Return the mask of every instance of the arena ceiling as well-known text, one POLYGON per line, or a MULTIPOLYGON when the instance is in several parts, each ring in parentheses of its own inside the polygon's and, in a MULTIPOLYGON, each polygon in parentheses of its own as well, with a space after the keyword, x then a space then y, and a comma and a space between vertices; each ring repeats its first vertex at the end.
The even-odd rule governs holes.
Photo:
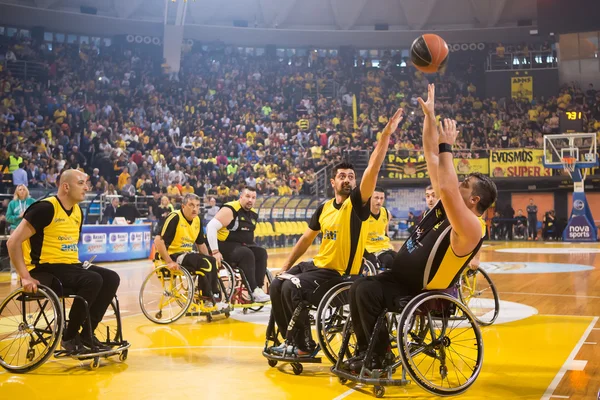
POLYGON ((177 11, 178 5, 182 0, 90 0, 0 0, 0 11, 3 4, 80 14, 82 6, 97 9, 97 15, 125 20, 144 21, 160 23, 175 19, 174 14, 183 26, 201 25, 232 26, 235 21, 246 21, 249 27, 289 29, 324 30, 373 30, 376 24, 387 24, 390 30, 408 31, 413 30, 429 30, 510 27, 521 25, 535 25, 536 15, 536 0, 195 0, 189 0, 183 13, 177 11))

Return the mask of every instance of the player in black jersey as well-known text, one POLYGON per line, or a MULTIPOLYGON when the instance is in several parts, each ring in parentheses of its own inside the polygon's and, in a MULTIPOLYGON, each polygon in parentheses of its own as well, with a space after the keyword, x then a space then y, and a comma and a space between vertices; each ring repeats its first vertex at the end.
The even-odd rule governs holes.
MULTIPOLYGON (((452 147, 457 137, 456 122, 448 119, 440 123, 440 131, 438 136, 434 107, 435 85, 428 85, 428 102, 418 99, 424 113, 423 142, 428 171, 434 192, 440 199, 421 221, 395 257, 391 270, 376 276, 358 279, 352 286, 350 292, 351 316, 357 339, 357 356, 349 360, 346 365, 351 370, 360 370, 366 349, 377 318, 386 309, 397 309, 400 297, 414 296, 424 290, 447 289, 452 285, 480 248, 485 232, 485 224, 481 216, 497 198, 497 188, 489 177, 474 172, 459 183, 453 162, 452 147)), ((382 328, 374 346, 375 357, 370 368, 380 368, 386 351, 390 344, 388 331, 382 328)))

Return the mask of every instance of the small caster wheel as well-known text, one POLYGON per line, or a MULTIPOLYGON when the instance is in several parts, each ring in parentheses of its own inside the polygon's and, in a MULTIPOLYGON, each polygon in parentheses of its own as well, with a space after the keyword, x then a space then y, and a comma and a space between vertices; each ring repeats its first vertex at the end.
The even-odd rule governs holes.
POLYGON ((210 322, 208 323, 212 322, 212 318, 213 319, 211 314, 208 314, 207 317, 207 322, 210 322))
POLYGON ((440 374, 443 380, 444 379, 446 378, 448 373, 448 369, 447 366, 443 365, 441 365, 439 369, 440 374))
POLYGON ((119 360, 123 362, 127 360, 128 355, 128 351, 127 349, 123 351, 119 356, 119 360))
POLYGON ((373 390, 374 394, 376 398, 382 398, 385 394, 385 388, 382 386, 375 386, 373 390))
POLYGON ((225 312, 225 317, 228 318, 230 317, 230 312, 225 312))
POLYGON ((271 367, 275 367, 277 365, 278 361, 276 360, 268 360, 268 365, 271 367))
POLYGON ((347 379, 345 378, 339 377, 341 378, 338 378, 339 383, 343 385, 347 383, 347 379))
POLYGON ((248 308, 243 308, 242 313, 244 314, 242 315, 247 315, 248 313, 248 308))
POLYGON ((299 375, 303 372, 303 368, 302 364, 297 363, 293 363, 295 364, 292 364, 293 371, 295 375, 299 375))
POLYGON ((155 316, 157 319, 161 319, 162 317, 162 312, 160 311, 158 312, 157 312, 155 316))
POLYGON ((26 359, 31 362, 35 357, 35 349, 31 348, 27 350, 26 359))
POLYGON ((90 368, 93 370, 96 370, 99 366, 99 357, 94 357, 94 358, 90 364, 90 368))

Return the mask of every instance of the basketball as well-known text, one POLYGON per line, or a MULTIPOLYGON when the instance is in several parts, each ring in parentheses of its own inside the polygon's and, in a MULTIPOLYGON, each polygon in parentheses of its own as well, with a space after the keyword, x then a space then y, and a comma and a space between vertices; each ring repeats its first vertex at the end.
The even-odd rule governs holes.
POLYGON ((446 65, 448 59, 449 51, 447 43, 439 36, 435 34, 425 34, 415 39, 411 46, 410 56, 413 64, 419 71, 426 73, 435 73, 437 72, 446 65))

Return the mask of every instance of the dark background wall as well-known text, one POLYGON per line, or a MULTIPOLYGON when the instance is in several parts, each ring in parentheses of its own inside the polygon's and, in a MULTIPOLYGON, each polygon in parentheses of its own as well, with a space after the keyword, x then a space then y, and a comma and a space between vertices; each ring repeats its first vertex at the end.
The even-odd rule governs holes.
POLYGON ((544 69, 542 70, 514 71, 491 71, 485 73, 485 93, 486 97, 507 98, 511 98, 511 78, 516 77, 533 76, 533 89, 534 97, 543 97, 547 98, 558 95, 559 89, 559 78, 558 69, 544 69))

